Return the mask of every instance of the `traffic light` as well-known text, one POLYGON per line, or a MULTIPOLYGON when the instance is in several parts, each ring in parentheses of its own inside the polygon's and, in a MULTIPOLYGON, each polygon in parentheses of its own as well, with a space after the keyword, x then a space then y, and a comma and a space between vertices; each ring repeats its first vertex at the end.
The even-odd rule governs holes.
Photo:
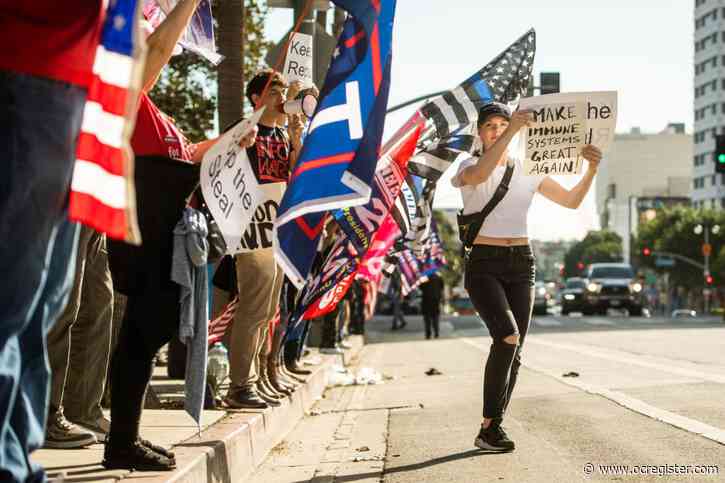
POLYGON ((540 72, 540 83, 541 95, 556 93, 560 92, 560 72, 540 72))
POLYGON ((642 252, 643 256, 647 257, 651 255, 651 249, 648 247, 644 247, 642 250, 642 252))
POLYGON ((715 169, 715 173, 725 173, 725 135, 716 135, 716 143, 714 155, 715 169))
POLYGON ((581 271, 585 268, 585 266, 583 262, 578 262, 577 264, 577 268, 580 272, 581 271))
POLYGON ((712 275, 706 275, 705 278, 705 282, 707 286, 712 286, 714 282, 714 279, 712 275))

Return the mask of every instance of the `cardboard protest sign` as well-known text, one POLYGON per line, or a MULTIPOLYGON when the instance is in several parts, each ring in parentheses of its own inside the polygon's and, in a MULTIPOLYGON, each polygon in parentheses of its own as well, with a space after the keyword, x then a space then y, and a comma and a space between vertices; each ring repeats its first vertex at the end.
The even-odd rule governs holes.
POLYGON ((313 36, 306 34, 297 32, 292 34, 288 49, 286 53, 284 67, 282 73, 290 83, 299 80, 306 87, 313 85, 313 36))
MULTIPOLYGON (((569 152, 556 152, 557 148, 567 146, 563 141, 580 141, 582 146, 591 143, 606 153, 615 136, 617 109, 617 91, 603 91, 599 92, 561 93, 522 99, 519 108, 535 110, 537 119, 543 120, 548 129, 531 130, 535 127, 541 128, 538 122, 526 129, 524 139, 526 147, 525 168, 526 174, 579 174, 584 161, 579 157, 572 163, 570 158, 564 159, 569 152), (557 128, 556 121, 552 122, 551 109, 565 105, 578 106, 577 111, 584 109, 584 121, 576 132, 577 136, 563 128, 557 128), (542 111, 543 106, 548 106, 546 111, 542 111), (541 151, 548 150, 548 154, 541 151), (550 159, 557 158, 556 162, 550 159), (572 139, 575 137, 584 139, 572 139)), ((554 111, 554 120, 558 114, 565 117, 569 112, 554 111)), ((574 124, 573 120, 569 125, 570 129, 574 124)))
POLYGON ((238 252, 243 253, 259 249, 272 247, 273 233, 274 223, 276 219, 280 202, 286 188, 286 183, 281 182, 257 185, 260 193, 259 202, 253 215, 250 219, 246 229, 240 241, 238 252))
POLYGON ((260 187, 251 166, 245 149, 239 146, 239 140, 256 125, 264 110, 264 107, 254 113, 250 118, 239 123, 229 131, 205 153, 202 162, 200 179, 203 196, 210 211, 222 232, 230 254, 238 253, 242 248, 242 237, 260 202, 264 200, 265 192, 260 187))
POLYGON ((529 110, 533 112, 533 120, 530 126, 526 128, 524 137, 525 149, 524 167, 526 175, 555 174, 568 174, 577 173, 580 168, 578 161, 580 150, 585 144, 586 119, 585 114, 585 104, 580 100, 564 100, 556 99, 551 96, 541 96, 521 100, 519 110, 529 110))

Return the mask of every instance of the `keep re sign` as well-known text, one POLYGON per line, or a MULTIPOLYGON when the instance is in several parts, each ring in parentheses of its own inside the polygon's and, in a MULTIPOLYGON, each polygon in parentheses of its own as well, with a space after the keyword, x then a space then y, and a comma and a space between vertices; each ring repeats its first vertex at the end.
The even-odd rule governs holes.
POLYGON ((313 82, 313 36, 297 32, 291 35, 291 37, 285 59, 283 74, 289 82, 300 81, 305 87, 309 87, 313 82))

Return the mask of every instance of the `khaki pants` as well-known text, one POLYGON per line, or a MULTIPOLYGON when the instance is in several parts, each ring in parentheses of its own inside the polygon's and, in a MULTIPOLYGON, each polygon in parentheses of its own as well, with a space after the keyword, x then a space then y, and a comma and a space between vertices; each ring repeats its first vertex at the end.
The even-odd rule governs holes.
POLYGON ((240 301, 230 328, 225 335, 226 343, 229 349, 231 388, 249 386, 257 382, 260 360, 268 354, 266 336, 269 322, 275 314, 278 304, 284 275, 274 259, 272 247, 236 255, 236 268, 240 301))
POLYGON ((84 226, 80 232, 74 285, 66 308, 48 335, 48 353, 51 371, 51 412, 63 407, 65 415, 72 421, 95 422, 102 414, 100 406, 104 390, 110 353, 113 306, 113 287, 108 264, 108 255, 106 249, 106 236, 84 226))

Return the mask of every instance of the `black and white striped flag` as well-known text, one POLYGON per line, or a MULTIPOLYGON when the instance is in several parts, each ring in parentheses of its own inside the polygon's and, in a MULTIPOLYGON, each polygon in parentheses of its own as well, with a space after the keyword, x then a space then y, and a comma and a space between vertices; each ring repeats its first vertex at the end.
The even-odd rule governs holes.
POLYGON ((448 137, 432 143, 425 147, 409 160, 408 168, 409 172, 434 182, 438 180, 442 174, 457 158, 461 154, 465 152, 470 153, 473 147, 475 137, 470 134, 453 134, 448 137))
POLYGON ((424 105, 420 111, 424 117, 433 121, 439 138, 445 139, 454 131, 475 121, 480 106, 492 100, 505 103, 515 102, 527 88, 532 71, 535 52, 535 31, 531 29, 480 70, 453 90, 447 92, 424 105))

